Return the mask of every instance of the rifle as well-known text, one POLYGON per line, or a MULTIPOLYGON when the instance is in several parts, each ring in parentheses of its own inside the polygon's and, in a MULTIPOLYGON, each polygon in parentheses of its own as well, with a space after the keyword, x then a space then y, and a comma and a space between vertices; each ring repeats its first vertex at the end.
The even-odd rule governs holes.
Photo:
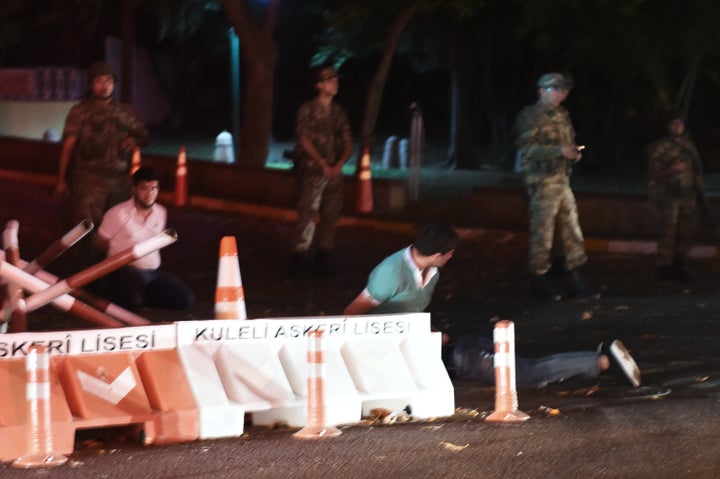
POLYGON ((702 216, 705 218, 711 230, 713 242, 716 245, 715 258, 720 260, 720 227, 713 217, 708 200, 704 192, 701 191, 696 194, 696 199, 701 211, 702 216))

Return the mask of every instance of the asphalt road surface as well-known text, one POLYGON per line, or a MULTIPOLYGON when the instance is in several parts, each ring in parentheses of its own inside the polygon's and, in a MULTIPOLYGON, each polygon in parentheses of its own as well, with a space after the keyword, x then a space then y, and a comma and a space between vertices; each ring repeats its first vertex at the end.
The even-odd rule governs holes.
MULTIPOLYGON (((519 425, 491 424, 482 420, 494 408, 494 388, 470 381, 456 380, 456 415, 432 421, 385 425, 370 422, 344 427, 342 436, 314 441, 292 439, 293 430, 257 428, 248 423, 244 437, 166 446, 141 446, 129 430, 80 431, 71 460, 58 468, 19 470, 0 464, 0 477, 124 478, 133 476, 154 478, 311 477, 417 477, 638 478, 720 478, 720 302, 717 260, 696 260, 689 266, 696 282, 685 285, 655 283, 652 256, 593 253, 585 272, 589 281, 603 291, 603 298, 593 302, 567 300, 552 305, 531 298, 525 271, 527 238, 523 233, 479 229, 465 229, 456 255, 444 269, 430 310, 434 320, 451 334, 491 334, 493 318, 514 320, 518 354, 533 356, 573 350, 594 350, 599 342, 619 337, 631 351, 643 373, 643 387, 634 390, 617 377, 604 376, 595 384, 569 383, 518 392, 520 407, 531 419, 519 425)), ((140 313, 158 321, 211 318, 219 241, 223 235, 236 235, 249 318, 293 317, 340 314, 344 306, 363 288, 368 273, 379 260, 410 243, 412 234, 392 223, 378 223, 373 227, 350 225, 341 227, 331 277, 316 278, 308 273, 291 280, 286 277, 291 223, 283 218, 233 214, 195 209, 169 208, 169 225, 177 229, 180 241, 162 251, 165 268, 183 277, 197 293, 198 303, 191 311, 180 313, 144 310, 140 313)), ((69 228, 66 201, 52 199, 46 189, 2 181, 0 185, 0 219, 20 221, 20 248, 23 259, 30 260, 69 228)), ((46 307, 29 316, 31 331, 86 328, 93 326, 46 307)), ((76 260, 70 252, 47 269, 64 278, 76 271, 76 260)), ((430 219, 453 220, 450 213, 430 219)))

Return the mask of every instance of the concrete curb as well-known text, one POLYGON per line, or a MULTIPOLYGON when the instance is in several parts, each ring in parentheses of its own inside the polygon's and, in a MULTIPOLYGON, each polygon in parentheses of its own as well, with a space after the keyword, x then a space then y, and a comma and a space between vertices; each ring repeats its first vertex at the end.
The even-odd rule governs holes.
MULTIPOLYGON (((275 219, 279 221, 290 222, 297 221, 297 212, 286 208, 246 203, 199 196, 189 196, 187 206, 252 216, 275 219)), ((618 240, 598 238, 585 238, 586 251, 592 253, 607 253, 653 255, 657 253, 657 243, 653 241, 625 240, 618 240)), ((345 215, 340 218, 340 226, 349 226, 369 228, 400 234, 416 235, 422 225, 411 222, 345 215)), ((56 177, 50 175, 32 174, 10 170, 0 169, 0 179, 22 182, 44 187, 54 186, 56 177)), ((526 232, 467 227, 458 227, 457 231, 462 240, 476 240, 493 231, 502 237, 498 241, 509 241, 517 235, 527 236, 526 232)), ((720 256, 720 252, 716 246, 697 244, 690 250, 689 257, 696 259, 710 259, 720 256)), ((159 196, 163 204, 172 205, 174 196, 172 192, 161 192, 159 196)))

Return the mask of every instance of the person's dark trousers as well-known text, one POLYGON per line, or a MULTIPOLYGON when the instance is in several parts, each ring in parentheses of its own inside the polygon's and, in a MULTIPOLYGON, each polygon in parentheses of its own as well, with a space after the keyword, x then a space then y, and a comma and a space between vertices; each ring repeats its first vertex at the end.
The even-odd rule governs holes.
MULTIPOLYGON (((550 383, 563 381, 574 377, 597 378, 599 372, 597 351, 579 351, 562 353, 531 359, 516 355, 516 382, 518 387, 543 387, 550 383)), ((494 361, 494 344, 488 339, 481 336, 460 337, 460 339, 450 347, 453 347, 451 355, 455 377, 477 380, 490 384, 495 384, 494 361)))
POLYGON ((108 279, 110 296, 115 303, 127 309, 136 311, 141 307, 146 307, 173 310, 183 310, 189 308, 194 302, 194 294, 185 283, 173 275, 160 269, 150 270, 136 268, 132 266, 126 266, 111 274, 108 279))

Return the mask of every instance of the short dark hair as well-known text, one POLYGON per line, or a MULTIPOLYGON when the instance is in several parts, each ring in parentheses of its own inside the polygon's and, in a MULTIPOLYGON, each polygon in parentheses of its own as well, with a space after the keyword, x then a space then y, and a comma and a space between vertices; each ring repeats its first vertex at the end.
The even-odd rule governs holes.
POLYGON ((158 177, 156 172, 154 168, 144 166, 137 169, 132 176, 133 180, 133 185, 137 186, 141 182, 146 182, 157 181, 158 177))
POLYGON ((686 120, 683 110, 674 109, 670 110, 665 113, 665 124, 668 125, 673 121, 678 119, 683 121, 684 123, 686 120))
POLYGON ((459 239, 456 231, 450 226, 446 224, 433 222, 424 226, 414 241, 413 246, 422 256, 430 256, 437 253, 445 254, 456 248, 459 239))

